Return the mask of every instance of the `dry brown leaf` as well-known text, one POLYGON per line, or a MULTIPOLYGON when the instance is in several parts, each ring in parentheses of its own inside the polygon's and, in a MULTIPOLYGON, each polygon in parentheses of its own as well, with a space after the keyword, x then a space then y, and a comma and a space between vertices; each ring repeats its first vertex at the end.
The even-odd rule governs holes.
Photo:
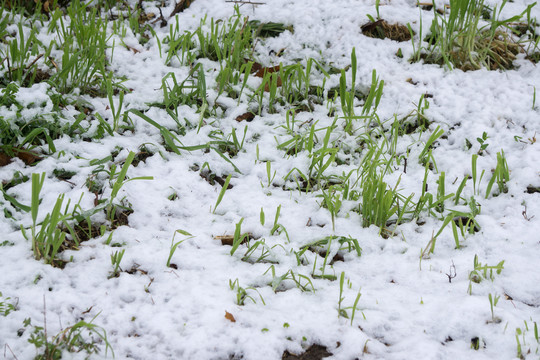
POLYGON ((43 158, 32 152, 24 151, 16 151, 16 156, 20 159, 27 165, 31 165, 37 161, 41 160, 43 158))
MULTIPOLYGON (((280 72, 280 67, 278 64, 277 66, 271 67, 261 67, 256 70, 254 75, 263 79, 267 72, 268 73, 280 72)), ((255 63, 252 68, 252 72, 253 71, 255 67, 255 63)))
POLYGON ((0 153, 0 167, 8 165, 11 161, 11 157, 4 153, 0 153))
MULTIPOLYGON (((276 83, 277 87, 281 87, 282 85, 282 81, 280 77, 278 75, 276 83)), ((270 90, 270 84, 268 81, 265 85, 264 91, 267 92, 271 91, 270 90)))
POLYGON ((256 115, 251 112, 247 112, 243 114, 238 116, 235 120, 238 122, 245 121, 249 122, 253 120, 255 116, 256 115))
POLYGON ((235 321, 236 323, 236 320, 232 314, 226 311, 225 312, 225 318, 230 321, 234 323, 235 321))
MULTIPOLYGON (((37 161, 41 160, 43 158, 38 155, 32 152, 25 150, 21 150, 13 149, 14 157, 16 157, 20 159, 27 165, 31 165, 37 161)), ((5 166, 9 164, 13 158, 7 154, 6 153, 0 152, 0 166, 5 166)))

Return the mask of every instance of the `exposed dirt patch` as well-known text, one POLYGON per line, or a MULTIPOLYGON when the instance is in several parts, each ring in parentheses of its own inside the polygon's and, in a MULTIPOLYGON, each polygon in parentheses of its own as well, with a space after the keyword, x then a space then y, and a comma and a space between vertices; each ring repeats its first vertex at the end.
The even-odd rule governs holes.
POLYGON ((129 223, 128 219, 129 215, 133 213, 133 210, 129 209, 117 209, 114 215, 114 218, 111 223, 111 229, 115 229, 121 226, 127 226, 130 224, 129 223))
POLYGON ((145 163, 146 159, 154 155, 155 154, 145 149, 141 149, 141 151, 135 155, 134 160, 133 158, 132 165, 135 167, 137 167, 140 163, 141 162, 145 163))
POLYGON ((411 34, 407 26, 400 24, 390 24, 384 20, 381 19, 374 22, 370 22, 366 24, 361 27, 362 33, 364 35, 373 38, 383 39, 388 38, 392 40, 400 42, 407 41, 411 40, 411 34))
MULTIPOLYGON (((207 181, 210 185, 214 186, 216 182, 223 187, 225 184, 225 178, 221 176, 215 174, 209 170, 205 168, 200 171, 200 176, 207 181)), ((227 186, 227 189, 232 189, 233 187, 234 186, 229 183, 227 186)))
POLYGON ((285 351, 282 357, 282 360, 320 360, 333 355, 329 352, 328 352, 326 347, 318 344, 314 344, 309 347, 305 352, 299 355, 295 354, 285 351))
POLYGON ((87 220, 83 220, 77 224, 75 224, 74 229, 77 240, 79 244, 93 238, 97 237, 101 235, 100 229, 100 225, 95 223, 90 223, 89 224, 87 220))

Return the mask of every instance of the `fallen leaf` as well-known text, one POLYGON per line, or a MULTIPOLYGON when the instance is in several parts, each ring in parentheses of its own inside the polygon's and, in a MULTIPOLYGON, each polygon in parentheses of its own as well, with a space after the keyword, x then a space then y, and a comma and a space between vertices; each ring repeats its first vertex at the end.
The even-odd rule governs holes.
MULTIPOLYGON (((33 152, 22 149, 20 150, 16 149, 12 149, 15 158, 16 156, 23 161, 27 165, 31 165, 37 161, 41 160, 43 158, 33 152)), ((5 166, 9 164, 13 158, 4 152, 0 152, 0 167, 5 166)))
MULTIPOLYGON (((264 78, 264 77, 266 73, 271 73, 278 72, 280 71, 280 67, 278 64, 277 66, 271 67, 261 67, 256 70, 254 75, 257 77, 264 78)), ((253 71, 255 67, 255 63, 252 68, 252 72, 253 71)))
POLYGON ((251 122, 254 118, 255 116, 256 115, 251 112, 247 112, 243 114, 238 116, 235 120, 238 122, 244 121, 251 122))
POLYGON ((4 153, 0 153, 0 167, 8 165, 11 161, 11 157, 4 153))
MULTIPOLYGON (((278 76, 276 80, 276 85, 277 87, 281 87, 282 85, 282 81, 280 77, 278 76)), ((270 84, 268 81, 265 85, 264 91, 267 92, 271 91, 270 90, 270 84)))
POLYGON ((233 315, 230 313, 226 311, 225 312, 225 318, 230 321, 232 322, 236 322, 236 321, 233 315))

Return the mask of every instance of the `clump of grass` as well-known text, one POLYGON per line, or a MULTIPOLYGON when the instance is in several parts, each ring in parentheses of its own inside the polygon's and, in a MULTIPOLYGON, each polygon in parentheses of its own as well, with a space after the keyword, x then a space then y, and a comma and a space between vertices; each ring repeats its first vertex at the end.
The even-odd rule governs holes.
POLYGON ((45 174, 33 174, 32 175, 32 196, 30 209, 32 220, 31 232, 29 235, 21 224, 21 230, 24 237, 32 242, 32 251, 36 260, 43 259, 47 264, 62 267, 64 264, 57 256, 62 245, 66 239, 67 232, 60 227, 62 224, 68 231, 76 243, 77 238, 69 222, 74 216, 68 211, 70 203, 69 199, 63 211, 64 195, 59 195, 52 211, 45 216, 41 223, 37 222, 40 201, 39 196, 44 184, 45 174))
POLYGON ((104 92, 104 86, 102 82, 105 75, 107 40, 107 21, 102 19, 96 8, 89 8, 88 4, 81 4, 79 0, 73 0, 66 10, 71 22, 66 26, 62 16, 54 16, 49 26, 49 32, 58 32, 60 47, 62 54, 60 65, 53 63, 60 70, 50 79, 61 93, 66 93, 78 87, 82 92, 97 96, 104 92))
MULTIPOLYGON (((486 8, 483 0, 450 0, 450 12, 447 16, 443 10, 442 15, 434 5, 434 19, 431 26, 431 33, 428 39, 429 44, 427 48, 427 53, 423 55, 427 62, 443 64, 450 68, 458 68, 464 70, 476 70, 484 67, 491 70, 500 69, 511 69, 515 58, 520 49, 512 37, 509 28, 510 24, 519 20, 527 11, 507 19, 499 20, 500 13, 507 1, 503 1, 499 8, 495 8, 485 24, 483 20, 486 8)), ((413 58, 419 59, 421 54, 417 53, 413 58)), ((529 11, 535 4, 528 6, 529 11)))
POLYGON ((88 322, 82 320, 64 329, 51 338, 47 335, 46 326, 37 326, 32 324, 30 318, 24 319, 24 327, 32 329, 28 342, 36 347, 37 354, 34 360, 52 360, 61 359, 64 352, 71 353, 86 354, 88 359, 95 354, 100 354, 100 343, 105 343, 105 356, 109 349, 114 357, 114 352, 108 340, 105 329, 93 323, 97 315, 88 322))

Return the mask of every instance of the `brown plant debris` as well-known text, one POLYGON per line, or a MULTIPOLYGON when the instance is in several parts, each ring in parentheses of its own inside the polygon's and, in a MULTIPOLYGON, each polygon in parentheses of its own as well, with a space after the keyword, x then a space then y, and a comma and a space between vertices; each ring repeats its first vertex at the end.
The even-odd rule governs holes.
MULTIPOLYGON (((205 180, 211 185, 215 185, 216 182, 223 187, 225 185, 225 181, 226 177, 225 178, 221 176, 215 174, 209 170, 205 168, 203 168, 200 172, 200 176, 205 180)), ((233 185, 229 183, 227 187, 227 189, 232 189, 233 185)))
POLYGON ((0 150, 0 167, 8 165, 15 156, 20 159, 27 165, 31 165, 38 161, 43 159, 37 154, 27 150, 23 149, 11 149, 13 156, 11 156, 4 152, 0 150))
POLYGON ((180 0, 176 5, 169 17, 172 17, 177 14, 181 12, 182 12, 189 7, 194 0, 180 0))
MULTIPOLYGON (((221 235, 217 236, 214 236, 214 239, 219 240, 221 241, 222 245, 227 245, 232 246, 234 243, 234 235, 221 235)), ((242 238, 243 236, 243 241, 240 243, 243 244, 250 240, 254 240, 255 238, 252 234, 248 232, 241 235, 242 238)))
POLYGON ((366 24, 361 27, 362 33, 364 35, 373 38, 383 39, 388 38, 392 40, 400 42, 407 41, 411 40, 411 35, 409 30, 406 26, 399 24, 390 24, 382 19, 380 19, 374 22, 370 22, 366 24))
POLYGON ((225 312, 225 318, 231 322, 236 322, 236 320, 234 316, 230 313, 226 311, 225 312))
POLYGON ((282 360, 320 360, 333 355, 329 352, 328 352, 326 347, 318 344, 314 344, 309 347, 305 352, 299 355, 291 353, 287 351, 283 352, 282 360))
POLYGON ((280 66, 279 65, 272 67, 264 67, 260 64, 256 63, 254 63, 252 67, 252 73, 254 73, 254 76, 262 78, 268 73, 272 73, 281 71, 280 70, 280 66))
POLYGON ((251 112, 247 112, 241 115, 237 116, 235 120, 238 122, 244 121, 250 122, 254 119, 255 115, 255 114, 251 112))

